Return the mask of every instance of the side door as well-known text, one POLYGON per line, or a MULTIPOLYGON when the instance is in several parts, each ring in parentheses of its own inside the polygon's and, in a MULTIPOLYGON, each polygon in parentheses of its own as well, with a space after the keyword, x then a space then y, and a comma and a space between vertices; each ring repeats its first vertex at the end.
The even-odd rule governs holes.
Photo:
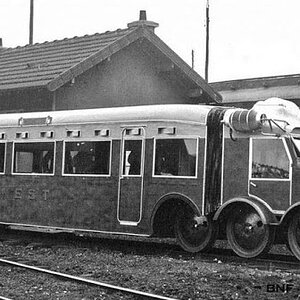
POLYGON ((144 163, 145 141, 145 133, 144 128, 139 127, 137 128, 125 128, 122 133, 121 152, 118 199, 118 210, 117 214, 118 220, 122 225, 136 225, 140 222, 142 215, 143 186, 144 180, 144 163))
POLYGON ((292 174, 292 159, 287 146, 285 138, 268 137, 250 138, 250 154, 249 177, 249 187, 248 185, 249 194, 259 197, 268 203, 274 211, 279 211, 286 210, 291 202, 292 174))

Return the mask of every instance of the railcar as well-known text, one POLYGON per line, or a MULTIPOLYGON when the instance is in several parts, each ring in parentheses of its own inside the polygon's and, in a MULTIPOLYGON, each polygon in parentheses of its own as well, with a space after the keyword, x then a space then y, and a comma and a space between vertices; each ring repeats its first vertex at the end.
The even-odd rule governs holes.
POLYGON ((218 238, 227 238, 230 246, 238 255, 249 258, 257 256, 269 250, 273 243, 287 243, 293 254, 300 260, 300 184, 300 120, 298 106, 285 100, 273 98, 256 104, 250 110, 202 105, 159 105, 31 113, 6 114, 0 115, 0 224, 4 226, 19 226, 36 229, 43 228, 73 231, 144 236, 176 237, 182 248, 190 252, 207 251, 218 238))

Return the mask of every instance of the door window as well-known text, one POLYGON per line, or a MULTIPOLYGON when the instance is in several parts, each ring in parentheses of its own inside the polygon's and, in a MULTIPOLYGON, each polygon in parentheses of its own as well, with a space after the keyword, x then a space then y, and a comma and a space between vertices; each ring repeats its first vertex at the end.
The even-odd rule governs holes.
POLYGON ((142 144, 142 140, 124 140, 123 164, 123 175, 141 175, 141 164, 142 144))
POLYGON ((282 139, 252 139, 252 172, 251 174, 252 178, 266 178, 289 179, 289 170, 290 164, 288 156, 282 139))

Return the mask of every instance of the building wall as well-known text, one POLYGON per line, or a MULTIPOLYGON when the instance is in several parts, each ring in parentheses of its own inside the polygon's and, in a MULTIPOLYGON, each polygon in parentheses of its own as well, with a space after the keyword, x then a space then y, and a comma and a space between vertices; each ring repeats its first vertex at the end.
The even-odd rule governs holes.
POLYGON ((50 92, 45 89, 29 89, 25 90, 15 91, 3 93, 0 94, 0 113, 14 112, 33 111, 45 111, 52 110, 52 102, 53 96, 50 92))
POLYGON ((221 94, 223 99, 222 103, 226 106, 232 106, 246 108, 250 108, 258 101, 263 101, 269 98, 276 97, 291 101, 300 106, 300 74, 295 74, 293 75, 273 76, 267 77, 255 78, 241 79, 219 82, 209 83, 212 87, 221 94))
POLYGON ((92 68, 76 78, 74 84, 67 84, 60 88, 56 92, 56 102, 55 106, 57 110, 104 107, 124 106, 148 104, 187 103, 193 103, 190 99, 181 95, 183 92, 173 80, 166 80, 161 77, 154 64, 151 64, 149 61, 135 45, 133 45, 126 48, 114 55, 109 59, 92 68))
POLYGON ((176 74, 170 62, 166 58, 162 59, 161 53, 154 53, 153 49, 148 49, 143 45, 137 43, 133 43, 92 68, 80 75, 76 77, 73 83, 69 82, 52 93, 46 88, 34 88, 0 93, 0 112, 22 112, 60 110, 92 108, 107 107, 140 105, 157 104, 180 104, 185 103, 189 104, 198 103, 199 99, 187 97, 188 93, 193 87, 190 82, 176 74))

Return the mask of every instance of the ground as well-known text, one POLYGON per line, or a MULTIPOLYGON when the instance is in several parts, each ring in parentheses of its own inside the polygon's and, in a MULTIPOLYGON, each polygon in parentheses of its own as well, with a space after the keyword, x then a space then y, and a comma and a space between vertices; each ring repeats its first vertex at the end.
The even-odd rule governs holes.
MULTIPOLYGON (((0 243, 1 258, 8 259, 52 270, 125 287, 177 299, 300 299, 300 269, 294 264, 293 269, 281 268, 271 263, 257 263, 257 265, 233 258, 223 259, 221 248, 214 254, 188 254, 173 245, 126 240, 100 238, 95 241, 88 239, 48 238, 19 234, 16 238, 4 237, 0 243)), ((55 277, 1 264, 0 273, 0 297, 6 297, 12 299, 86 299, 141 299, 141 297, 94 287, 75 282, 61 280, 55 277)))

